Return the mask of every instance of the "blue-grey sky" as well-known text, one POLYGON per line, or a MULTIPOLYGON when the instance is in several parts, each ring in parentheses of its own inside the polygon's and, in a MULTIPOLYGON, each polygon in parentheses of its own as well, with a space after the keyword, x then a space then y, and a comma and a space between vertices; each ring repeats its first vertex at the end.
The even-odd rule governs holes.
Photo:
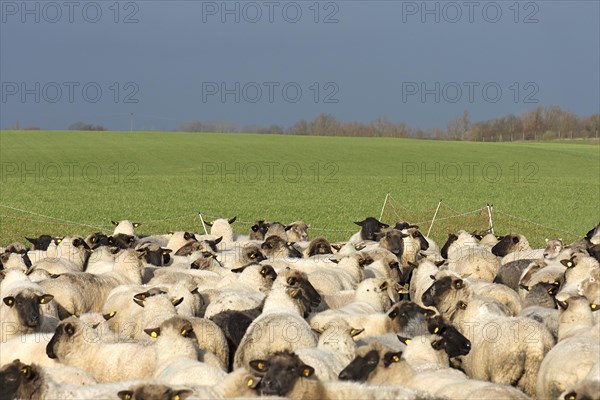
POLYGON ((242 125, 275 123, 288 126, 300 119, 311 119, 320 113, 331 113, 341 120, 369 122, 380 115, 419 128, 445 127, 448 121, 468 109, 473 121, 520 113, 537 105, 557 105, 583 116, 600 112, 600 1, 416 1, 120 1, 73 2, 57 1, 1 1, 0 40, 0 128, 7 129, 18 120, 22 126, 37 126, 43 129, 65 129, 76 120, 101 125, 114 130, 130 129, 130 113, 134 113, 134 129, 174 130, 182 123, 196 120, 234 122, 242 125))

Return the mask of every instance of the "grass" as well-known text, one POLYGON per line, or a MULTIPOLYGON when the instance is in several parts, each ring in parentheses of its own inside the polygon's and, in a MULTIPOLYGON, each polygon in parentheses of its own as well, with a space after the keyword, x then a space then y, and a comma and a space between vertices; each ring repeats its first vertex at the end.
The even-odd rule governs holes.
MULTIPOLYGON (((541 244, 545 235, 581 236, 600 221, 600 148, 597 142, 489 143, 427 141, 405 139, 312 137, 304 136, 152 132, 1 131, 0 136, 0 204, 90 226, 70 225, 66 222, 1 207, 0 244, 20 239, 25 235, 86 233, 100 229, 110 231, 110 220, 127 219, 142 222, 141 234, 186 229, 200 230, 197 209, 210 216, 238 217, 237 229, 245 234, 249 229, 247 222, 261 218, 286 222, 302 219, 311 224, 313 236, 321 233, 334 240, 347 239, 357 228, 352 222, 368 216, 379 217, 386 192, 393 197, 384 214, 384 220, 395 222, 394 207, 401 218, 410 220, 432 215, 439 198, 453 210, 468 211, 493 203, 494 209, 557 229, 545 230, 514 218, 505 217, 505 222, 496 225, 498 231, 518 230, 530 235, 530 242, 541 244)), ((461 227, 459 218, 452 228, 435 225, 432 235, 440 241, 446 230, 461 227)))

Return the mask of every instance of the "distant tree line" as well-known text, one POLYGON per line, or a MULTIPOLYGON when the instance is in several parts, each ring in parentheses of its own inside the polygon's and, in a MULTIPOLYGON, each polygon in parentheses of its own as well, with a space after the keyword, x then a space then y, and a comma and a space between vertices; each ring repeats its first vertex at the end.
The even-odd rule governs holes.
POLYGON ((326 136, 415 138, 437 140, 495 141, 574 139, 598 138, 600 127, 600 113, 587 116, 580 116, 556 106, 543 107, 539 106, 533 110, 527 111, 519 116, 511 115, 478 122, 471 122, 468 111, 448 122, 445 130, 434 128, 426 129, 412 128, 403 122, 392 122, 382 116, 368 123, 354 121, 344 122, 329 114, 320 114, 311 121, 299 120, 288 128, 278 125, 263 126, 259 125, 242 126, 226 122, 213 123, 196 121, 182 124, 177 131, 190 132, 208 132, 225 133, 229 132, 326 136))
POLYGON ((90 131, 104 131, 107 129, 103 126, 99 125, 95 125, 82 122, 77 122, 70 124, 68 128, 69 130, 90 131))

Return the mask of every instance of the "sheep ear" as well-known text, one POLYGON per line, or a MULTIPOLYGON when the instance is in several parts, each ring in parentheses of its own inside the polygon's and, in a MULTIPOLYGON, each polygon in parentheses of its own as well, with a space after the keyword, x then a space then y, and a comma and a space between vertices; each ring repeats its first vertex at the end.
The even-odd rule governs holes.
POLYGON ((236 221, 237 217, 238 216, 234 216, 234 217, 228 220, 228 222, 230 225, 234 223, 236 221))
POLYGON ((560 263, 564 266, 568 268, 571 268, 575 266, 574 259, 574 257, 570 258, 572 259, 566 260, 561 260, 560 263))
POLYGON ((325 330, 325 328, 311 328, 311 330, 318 334, 322 334, 325 330))
POLYGON ((115 316, 117 312, 115 311, 113 311, 113 312, 105 314, 103 314, 103 318, 107 321, 111 319, 115 316))
POLYGON ((153 338, 158 338, 156 337, 160 336, 161 331, 160 327, 158 328, 156 328, 144 329, 144 332, 148 335, 153 338))
POLYGON ((174 307, 175 305, 175 307, 182 303, 184 299, 182 296, 181 298, 177 299, 172 299, 171 301, 173 305, 174 307))
POLYGON ((122 390, 124 391, 120 391, 117 393, 118 397, 122 400, 131 400, 133 396, 133 391, 129 390, 122 390))
POLYGON ((286 231, 290 230, 293 226, 293 224, 289 224, 291 225, 287 225, 284 229, 286 231))
POLYGON ((211 222, 205 221, 205 224, 210 227, 212 227, 213 223, 214 222, 211 222))
POLYGON ((440 260, 442 261, 438 261, 434 263, 437 267, 438 267, 442 266, 445 262, 445 260, 440 260))
POLYGON ((12 307, 14 304, 14 297, 10 296, 8 296, 3 298, 3 301, 7 306, 12 307))
POLYGON ((568 302, 565 301, 555 300, 557 305, 562 309, 565 310, 568 308, 568 302))
POLYGON ((54 296, 49 294, 44 294, 46 295, 40 296, 38 300, 39 304, 46 304, 53 300, 54 298, 54 296))
POLYGON ((255 224, 256 225, 254 225, 251 227, 252 231, 257 232, 259 230, 259 226, 255 224))
POLYGON ((432 348, 436 350, 439 350, 443 348, 445 344, 443 339, 439 339, 434 341, 431 343, 432 348))
POLYGON ((366 244, 361 242, 362 243, 355 244, 354 246, 355 250, 359 251, 365 248, 366 246, 366 244))
POLYGON ((261 380, 261 378, 253 376, 249 374, 243 378, 243 382, 245 386, 251 389, 253 389, 257 388, 261 380))
POLYGON ((355 224, 362 227, 364 222, 365 221, 361 221, 359 222, 354 222, 354 224, 355 224))
POLYGON ((161 248, 161 251, 162 255, 166 255, 171 253, 173 251, 170 249, 161 248))
POLYGON ((353 337, 357 336, 358 335, 364 331, 364 328, 360 329, 358 329, 352 328, 350 332, 350 336, 353 337))
POLYGON ((467 308, 468 304, 465 302, 461 300, 457 304, 460 309, 465 310, 467 308))
POLYGON ((135 222, 132 224, 134 228, 139 228, 137 227, 141 226, 141 223, 135 222))
POLYGON ((524 284, 520 283, 519 286, 522 289, 527 290, 525 291, 530 291, 530 287, 524 284))
POLYGON ((411 339, 409 338, 403 337, 399 335, 397 335, 397 336, 400 341, 401 342, 406 345, 408 345, 411 341, 411 339))
POLYGON ((174 392, 173 395, 170 400, 184 400, 188 397, 192 395, 194 393, 192 390, 186 389, 182 389, 174 392))
POLYGON ((215 244, 215 245, 220 243, 222 241, 223 237, 221 237, 223 236, 219 237, 212 242, 215 244))
POLYGON ((249 366, 253 369, 258 372, 266 372, 267 370, 267 362, 264 360, 253 360, 249 362, 249 366))
POLYGON ((301 377, 305 377, 307 378, 313 375, 314 373, 314 368, 310 366, 306 365, 304 365, 301 369, 301 377))
POLYGON ((238 273, 240 273, 244 271, 248 266, 248 265, 240 267, 233 269, 231 269, 231 272, 238 273))
POLYGON ((147 295, 147 292, 142 292, 144 293, 139 293, 135 295, 134 294, 133 300, 135 303, 142 307, 144 307, 144 301, 147 295))
POLYGON ((340 260, 335 258, 330 258, 329 260, 334 263, 337 264, 341 261, 340 260))
POLYGON ((334 248, 334 249, 339 251, 342 247, 341 245, 337 244, 331 244, 331 247, 334 248))
POLYGON ((112 220, 111 223, 115 226, 116 226, 120 223, 117 221, 116 221, 112 220))

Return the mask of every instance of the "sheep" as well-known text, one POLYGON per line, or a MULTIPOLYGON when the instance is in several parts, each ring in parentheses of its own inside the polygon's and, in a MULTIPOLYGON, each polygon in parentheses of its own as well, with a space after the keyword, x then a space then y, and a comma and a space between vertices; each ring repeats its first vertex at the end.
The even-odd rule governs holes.
POLYGON ((346 398, 355 398, 359 396, 371 399, 414 399, 418 398, 425 399, 430 398, 423 393, 399 386, 368 386, 344 382, 322 382, 315 377, 315 371, 313 367, 303 363, 296 354, 285 351, 276 353, 268 359, 260 359, 252 360, 250 364, 255 373, 259 375, 259 381, 256 386, 256 390, 261 396, 279 396, 288 398, 292 400, 315 400, 319 399, 328 400, 346 398))
POLYGON ((500 264, 495 256, 485 248, 479 245, 474 237, 465 231, 459 231, 458 235, 450 234, 448 239, 440 252, 443 257, 448 260, 448 266, 447 268, 461 275, 467 275, 471 277, 489 282, 493 281, 499 269, 500 264))
POLYGON ((116 247, 120 249, 124 249, 135 248, 137 245, 137 239, 135 236, 123 234, 119 234, 115 235, 109 236, 107 241, 108 245, 116 247))
POLYGON ((548 353, 543 360, 540 366, 537 378, 537 389, 536 394, 538 399, 557 399, 560 394, 570 386, 584 380, 590 371, 600 358, 600 344, 598 340, 590 337, 574 336, 559 341, 548 353))
MULTIPOLYGON (((96 248, 88 260, 88 264, 85 272, 89 273, 98 274, 106 273, 112 271, 118 254, 120 250, 117 247, 101 246, 96 248)), ((62 273, 66 273, 71 271, 63 271, 59 272, 55 270, 49 271, 53 274, 58 275, 62 273)))
POLYGON ((582 381, 569 386, 565 390, 560 396, 559 399, 570 400, 600 400, 600 380, 596 374, 595 379, 586 379, 582 381))
POLYGON ((270 237, 274 236, 278 237, 284 241, 287 241, 287 236, 286 229, 285 231, 286 226, 278 222, 271 222, 269 225, 268 229, 264 237, 265 240, 270 237))
POLYGON ((306 252, 306 256, 311 257, 311 256, 329 254, 333 254, 333 251, 331 245, 326 238, 320 236, 310 241, 309 245, 306 252))
POLYGON ((373 256, 373 251, 366 253, 374 259, 374 261, 364 267, 364 274, 365 278, 379 278, 390 279, 395 282, 399 282, 400 276, 399 267, 400 267, 398 259, 396 255, 385 249, 381 248, 376 251, 377 256, 373 256))
POLYGON ((286 233, 287 241, 294 242, 308 241, 308 236, 307 229, 310 228, 310 225, 305 223, 302 221, 296 221, 287 225, 285 228, 286 233))
POLYGON ((170 263, 170 254, 172 251, 171 249, 163 248, 159 245, 154 243, 147 243, 136 247, 136 250, 143 250, 144 254, 144 258, 145 262, 151 265, 159 267, 165 266, 170 263))
POLYGON ((30 238, 26 237, 25 239, 31 243, 33 245, 32 250, 37 250, 46 251, 51 243, 56 239, 50 235, 44 234, 42 235, 41 235, 37 238, 30 238))
POLYGON ((269 228, 270 223, 264 220, 258 220, 255 224, 251 226, 251 231, 249 237, 250 240, 264 240, 266 234, 269 228))
POLYGON ((377 240, 376 235, 381 232, 381 228, 388 228, 390 225, 383 223, 372 217, 368 217, 362 221, 353 222, 361 227, 360 231, 353 235, 349 240, 349 241, 353 243, 357 243, 363 240, 368 240, 373 241, 377 240))
POLYGON ((26 272, 32 265, 31 261, 26 253, 21 254, 9 252, 5 252, 0 255, 0 270, 17 269, 26 272))
MULTIPOLYGON (((54 334, 54 330, 50 332, 40 332, 20 335, 6 341, 0 342, 0 366, 8 363, 17 358, 26 363, 36 362, 39 366, 48 366, 55 367, 60 364, 46 356, 46 346, 54 334)), ((98 313, 92 314, 84 314, 78 318, 87 325, 86 334, 87 340, 100 340, 107 341, 112 338, 112 333, 106 321, 111 318, 114 314, 104 316, 98 313)))
POLYGON ((583 296, 577 295, 562 301, 558 300, 556 301, 560 308, 559 313, 558 338, 559 342, 567 338, 575 336, 593 336, 600 340, 600 335, 599 326, 595 323, 592 310, 587 299, 583 296))
POLYGON ((248 365, 249 361, 260 357, 264 357, 277 351, 290 350, 306 347, 316 347, 317 343, 315 335, 306 321, 302 318, 303 310, 300 297, 302 289, 296 288, 292 289, 284 287, 274 287, 268 294, 264 304, 262 314, 254 320, 244 335, 234 357, 233 367, 237 368, 248 365))
POLYGON ((190 232, 179 231, 173 233, 170 237, 168 242, 165 248, 172 250, 173 253, 176 253, 178 250, 191 241, 197 241, 197 240, 194 234, 190 232))
POLYGON ((590 272, 590 276, 585 279, 579 284, 578 289, 578 293, 586 297, 590 303, 591 311, 596 311, 600 310, 600 268, 595 268, 590 272))
MULTIPOLYGON (((29 399, 33 400, 52 399, 70 400, 93 399, 117 399, 116 393, 140 382, 119 382, 107 384, 90 384, 81 386, 60 381, 61 375, 36 364, 27 365, 17 360, 0 368, 0 399, 29 399)), ((61 368, 60 372, 67 372, 66 368, 61 368)))
POLYGON ((495 315, 489 312, 489 304, 482 300, 473 298, 467 302, 460 300, 454 309, 444 316, 450 315, 450 322, 464 335, 472 342, 471 352, 463 358, 462 366, 469 377, 509 385, 515 385, 528 395, 533 396, 536 391, 536 379, 540 365, 546 354, 553 347, 554 343, 552 336, 544 326, 536 321, 524 318, 495 315), (488 328, 493 327, 493 334, 488 328))
POLYGON ((84 273, 67 273, 51 279, 40 282, 40 286, 48 293, 53 294, 58 306, 60 318, 64 318, 70 315, 77 315, 87 312, 100 312, 107 297, 112 289, 123 284, 141 284, 141 277, 143 265, 140 259, 144 254, 133 250, 125 250, 118 255, 113 271, 99 275, 84 273))
POLYGON ((409 286, 409 294, 411 301, 422 307, 427 307, 423 304, 422 297, 424 292, 432 285, 435 280, 435 276, 439 270, 439 264, 443 264, 443 261, 437 264, 423 258, 418 264, 412 265, 412 275, 409 286))
POLYGON ((223 252, 219 254, 217 259, 221 262, 226 269, 233 269, 245 266, 249 264, 258 263, 267 259, 258 245, 252 243, 241 246, 236 246, 233 251, 223 252))
POLYGON ((13 337, 18 335, 36 332, 45 332, 52 331, 56 327, 58 315, 55 302, 53 302, 54 296, 50 294, 38 285, 32 282, 18 270, 7 271, 5 279, 0 287, 0 295, 2 298, 2 303, 0 303, 0 318, 1 322, 0 341, 3 342, 13 337))
POLYGON ((543 257, 545 259, 553 259, 557 257, 564 247, 564 244, 561 238, 553 239, 549 239, 545 239, 546 246, 544 250, 543 257))
POLYGON ((108 246, 108 236, 105 234, 101 232, 97 232, 89 235, 84 239, 85 241, 91 249, 95 249, 101 246, 108 246))
POLYGON ((558 285, 562 285, 564 281, 564 274, 566 270, 566 266, 556 260, 550 261, 537 261, 532 263, 524 270, 520 279, 518 293, 524 299, 527 295, 527 288, 532 287, 536 284, 542 282, 552 283, 557 282, 558 285))
POLYGON ((417 256, 420 251, 427 251, 429 248, 429 243, 423 235, 418 229, 418 227, 412 227, 402 231, 403 234, 407 234, 403 238, 403 250, 402 255, 400 260, 402 265, 407 265, 410 263, 415 263, 417 260, 417 256))
POLYGON ((600 263, 594 258, 583 254, 577 253, 568 260, 561 260, 561 264, 567 267, 564 273, 564 279, 565 283, 555 297, 559 300, 563 300, 573 295, 578 294, 578 288, 580 284, 591 276, 592 271, 600 269, 600 263))
POLYGON ((265 240, 261 245, 261 251, 265 256, 270 258, 283 257, 298 258, 302 258, 302 253, 295 248, 293 243, 282 239, 278 236, 268 236, 265 240))
POLYGON ((498 257, 502 257, 501 264, 522 259, 532 259, 534 260, 543 258, 544 256, 545 249, 532 249, 529 244, 528 240, 522 235, 515 233, 509 233, 501 238, 497 244, 491 249, 491 252, 498 257))
POLYGON ((319 340, 316 348, 303 348, 295 350, 301 361, 314 368, 316 377, 320 380, 336 380, 341 371, 354 357, 356 346, 353 338, 362 332, 364 329, 356 329, 351 327, 346 321, 340 319, 330 321, 327 325, 319 330, 319 340))
POLYGON ((233 232, 231 225, 236 221, 237 217, 234 217, 230 219, 217 219, 213 222, 209 222, 205 221, 206 225, 211 226, 210 235, 216 237, 214 238, 221 237, 222 239, 222 243, 227 245, 232 243, 234 241, 233 232))
POLYGON ((121 234, 137 237, 135 230, 141 225, 141 223, 135 222, 131 222, 127 220, 117 221, 110 221, 115 227, 112 236, 116 235, 121 234))
POLYGON ((558 338, 559 320, 559 313, 556 307, 555 296, 558 289, 556 285, 544 282, 540 282, 531 288, 527 296, 524 301, 523 308, 518 316, 530 318, 544 324, 555 340, 558 338))
POLYGON ((222 370, 203 362, 198 362, 199 352, 198 342, 192 323, 181 317, 176 316, 164 321, 159 327, 144 330, 148 335, 156 339, 156 362, 157 368, 153 376, 161 382, 174 385, 181 384, 188 384, 211 385, 223 379, 227 375, 222 370))
POLYGON ((440 271, 435 277, 435 282, 422 294, 422 302, 427 307, 433 306, 443 314, 448 312, 449 309, 453 308, 458 300, 467 300, 474 297, 483 298, 489 301, 493 301, 497 303, 499 308, 503 310, 502 315, 516 315, 522 310, 522 304, 518 295, 510 289, 502 285, 474 280, 467 278, 461 278, 451 271, 440 271))

